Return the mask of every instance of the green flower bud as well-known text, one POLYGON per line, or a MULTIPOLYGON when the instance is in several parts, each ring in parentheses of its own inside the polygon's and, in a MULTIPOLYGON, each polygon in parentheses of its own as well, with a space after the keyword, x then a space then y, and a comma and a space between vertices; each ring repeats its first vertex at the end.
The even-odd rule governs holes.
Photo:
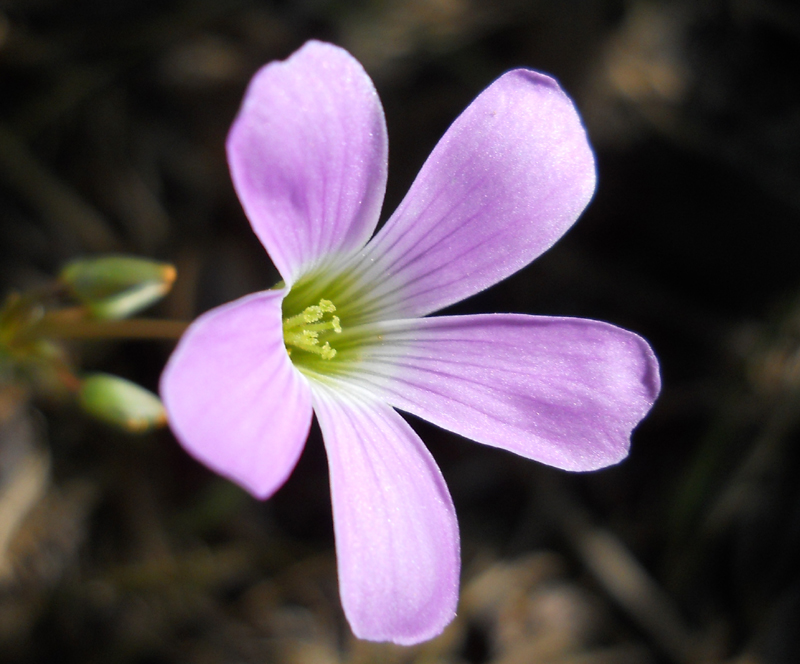
POLYGON ((87 413, 109 424, 133 433, 143 433, 164 425, 166 421, 166 413, 160 400, 155 394, 133 382, 110 374, 95 373, 90 375, 83 380, 78 395, 79 404, 87 413))
POLYGON ((121 256, 102 256, 94 258, 77 259, 66 265, 59 277, 62 283, 68 287, 71 293, 87 307, 93 317, 104 319, 118 319, 130 316, 155 303, 169 292, 176 277, 176 271, 173 265, 135 257, 121 256))

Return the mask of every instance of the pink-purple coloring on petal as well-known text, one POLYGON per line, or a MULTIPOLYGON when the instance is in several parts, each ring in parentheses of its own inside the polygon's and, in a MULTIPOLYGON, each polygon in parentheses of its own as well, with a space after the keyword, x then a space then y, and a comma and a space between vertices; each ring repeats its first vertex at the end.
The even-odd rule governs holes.
POLYGON ((375 236, 386 184, 388 145, 383 110, 372 82, 358 62, 340 47, 311 41, 285 61, 269 63, 254 76, 227 140, 228 157, 234 185, 251 225, 283 278, 283 283, 207 312, 189 326, 162 375, 161 392, 175 436, 192 456, 262 499, 272 495, 291 473, 305 445, 313 415, 318 419, 328 457, 341 601, 352 630, 360 638, 409 645, 437 636, 456 614, 460 568, 459 533, 453 504, 439 469, 418 436, 395 409, 409 412, 457 434, 569 471, 587 471, 617 463, 627 455, 631 432, 652 406, 660 388, 657 360, 646 341, 629 331, 594 320, 503 314, 425 317, 507 278, 547 250, 571 227, 591 199, 595 186, 595 161, 579 117, 571 101, 552 78, 524 69, 509 71, 484 91, 454 122, 425 163, 403 202, 375 236))

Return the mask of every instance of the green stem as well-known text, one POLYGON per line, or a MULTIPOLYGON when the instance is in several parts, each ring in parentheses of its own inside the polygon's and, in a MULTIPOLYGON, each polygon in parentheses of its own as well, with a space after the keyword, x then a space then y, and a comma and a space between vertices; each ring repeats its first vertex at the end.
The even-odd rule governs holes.
POLYGON ((30 329, 25 336, 45 337, 61 339, 171 339, 176 340, 181 337, 190 322, 183 321, 156 319, 104 320, 57 320, 46 316, 42 320, 30 329))

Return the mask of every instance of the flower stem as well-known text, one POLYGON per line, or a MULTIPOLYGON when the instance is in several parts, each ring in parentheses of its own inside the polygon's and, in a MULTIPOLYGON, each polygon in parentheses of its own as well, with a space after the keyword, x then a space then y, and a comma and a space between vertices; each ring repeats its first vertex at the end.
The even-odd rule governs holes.
POLYGON ((171 339, 178 340, 190 323, 185 321, 154 319, 107 320, 60 320, 56 317, 45 316, 42 320, 26 333, 31 336, 55 338, 60 339, 171 339))

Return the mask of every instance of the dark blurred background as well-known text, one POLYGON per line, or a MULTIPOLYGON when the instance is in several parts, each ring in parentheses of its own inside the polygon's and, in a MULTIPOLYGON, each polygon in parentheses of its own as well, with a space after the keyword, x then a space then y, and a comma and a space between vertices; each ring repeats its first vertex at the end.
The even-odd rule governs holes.
MULTIPOLYGON (((0 384, 0 661, 131 663, 348 662, 631 664, 672 663, 788 664, 800 661, 800 261, 800 8, 790 0, 492 0, 194 0, 0 0, 0 294, 42 286, 73 256, 120 251, 173 262, 180 274, 172 293, 150 315, 182 319, 275 282, 278 277, 240 210, 227 173, 223 143, 249 78, 260 65, 287 56, 309 38, 332 41, 350 50, 373 77, 385 107, 390 139, 390 174, 384 218, 396 207, 431 148, 459 112, 501 72, 520 65, 552 73, 576 100, 596 151, 600 179, 595 199, 573 230, 534 265, 452 311, 505 311, 598 318, 634 330, 650 340, 661 361, 665 389, 653 412, 634 434, 631 457, 616 468, 577 477, 413 423, 440 463, 453 495, 462 530, 463 574, 460 615, 441 638, 413 649, 358 642, 343 620, 337 592, 325 455, 316 430, 293 477, 273 499, 262 504, 187 458, 166 429, 142 437, 119 433, 82 415, 70 400, 31 395, 0 384)), ((162 341, 72 344, 69 351, 82 368, 116 372, 154 390, 172 344, 162 341)))

